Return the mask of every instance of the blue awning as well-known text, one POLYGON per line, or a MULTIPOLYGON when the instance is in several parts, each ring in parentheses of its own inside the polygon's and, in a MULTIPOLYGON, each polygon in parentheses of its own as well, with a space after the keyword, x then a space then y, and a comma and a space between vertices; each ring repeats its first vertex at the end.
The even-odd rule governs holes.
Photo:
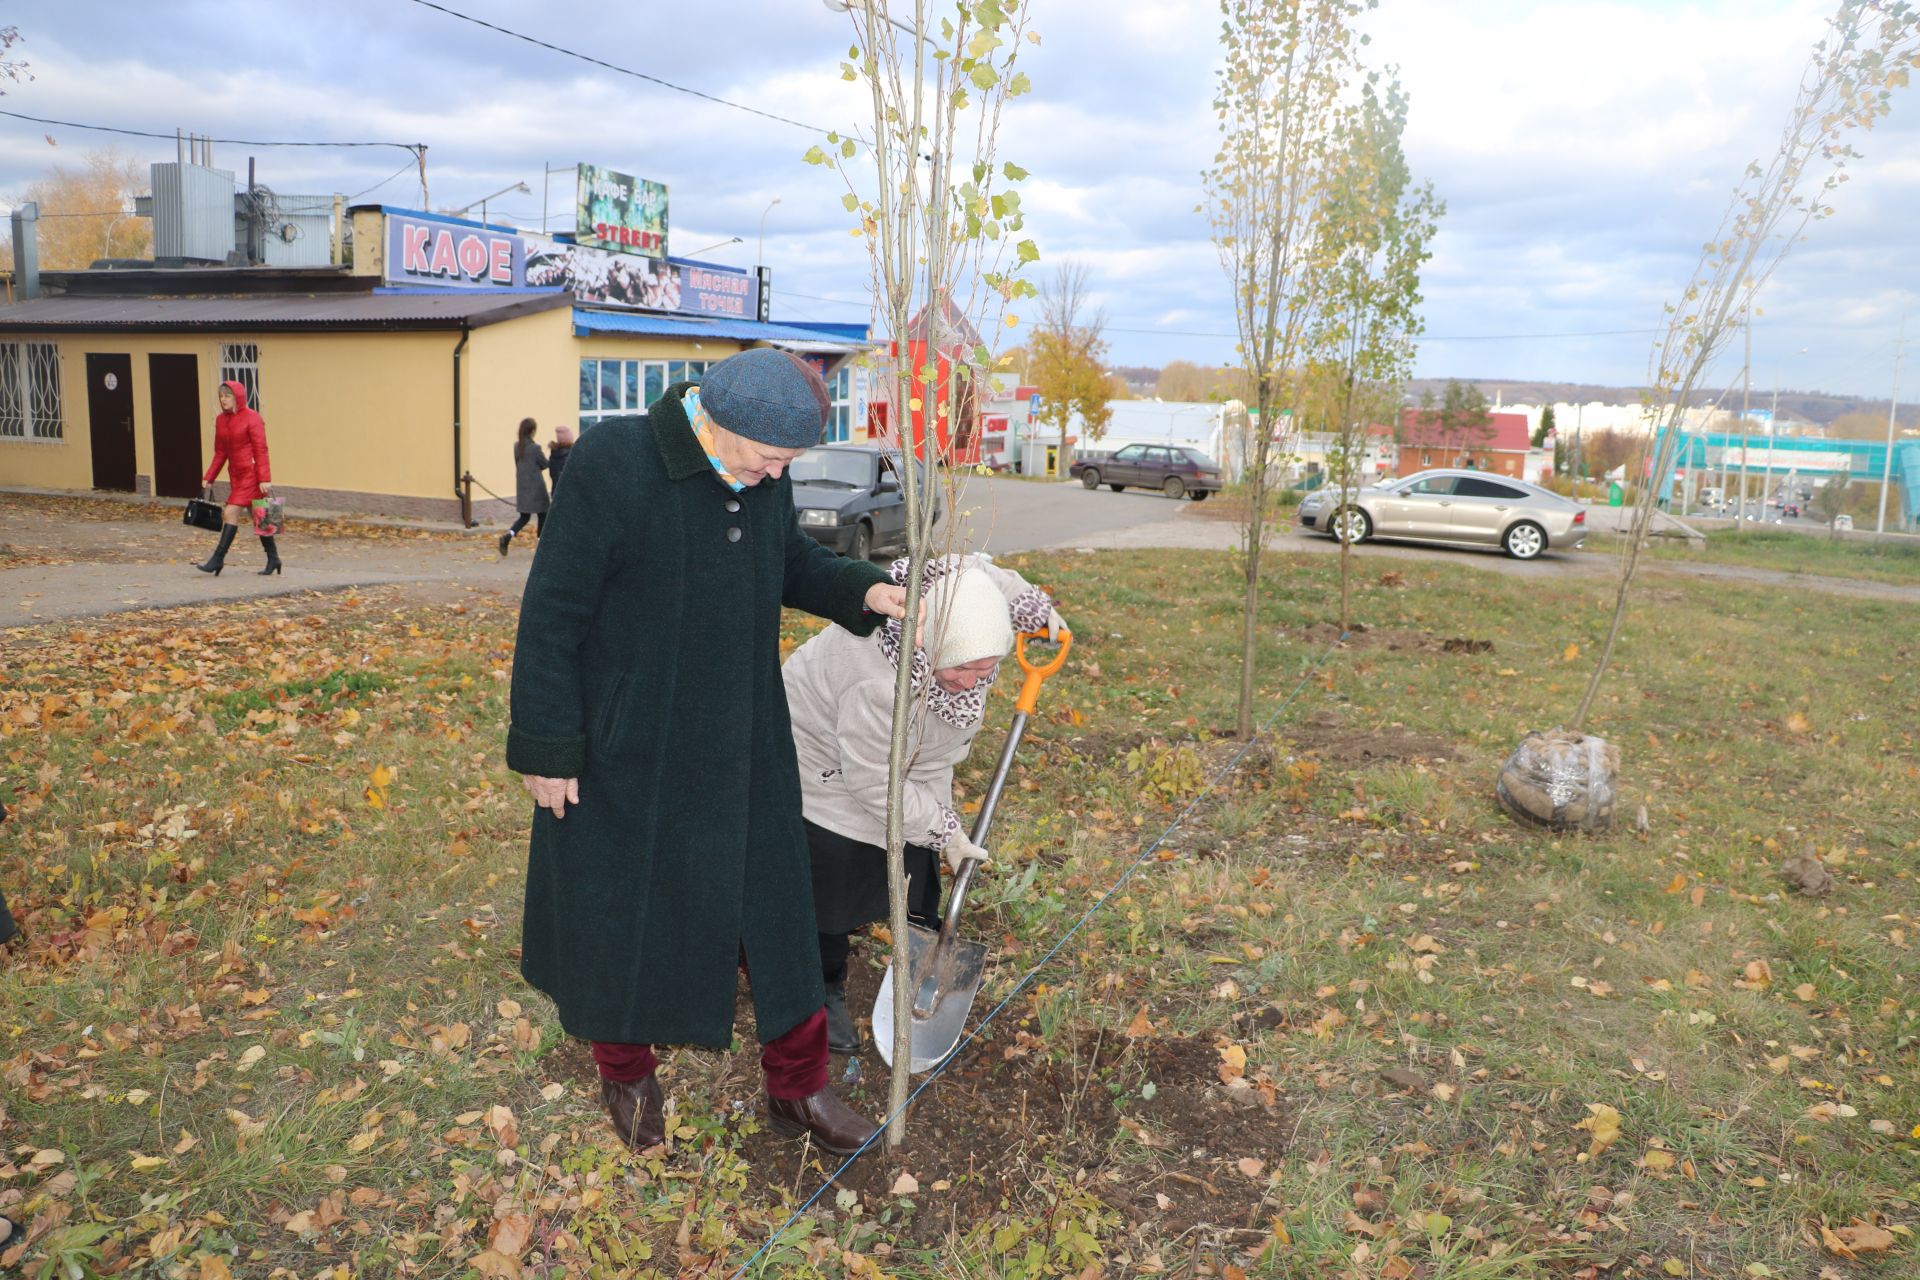
POLYGON ((575 307, 573 314, 574 336, 582 337, 596 334, 677 337, 749 343, 761 342, 798 351, 829 351, 852 352, 870 344, 863 338, 776 323, 737 319, 703 319, 638 312, 600 310, 575 307))

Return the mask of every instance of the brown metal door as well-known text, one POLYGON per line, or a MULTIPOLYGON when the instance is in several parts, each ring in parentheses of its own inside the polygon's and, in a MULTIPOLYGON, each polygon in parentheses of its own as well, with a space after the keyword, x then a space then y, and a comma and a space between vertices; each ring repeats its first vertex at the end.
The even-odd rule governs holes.
POLYGON ((198 361, 194 355, 150 354, 149 367, 155 494, 165 497, 195 497, 201 492, 202 470, 198 361))
POLYGON ((93 488, 131 492, 135 487, 136 464, 130 354, 86 353, 86 363, 93 476, 93 488))

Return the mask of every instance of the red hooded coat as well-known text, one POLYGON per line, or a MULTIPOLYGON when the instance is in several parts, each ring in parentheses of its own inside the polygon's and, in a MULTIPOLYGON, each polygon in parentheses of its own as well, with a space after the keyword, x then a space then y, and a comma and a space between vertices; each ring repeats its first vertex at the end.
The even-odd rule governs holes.
POLYGON ((216 416, 213 457, 203 482, 210 487, 224 466, 229 467, 230 493, 226 502, 244 507, 261 496, 260 486, 272 481, 263 418, 247 405, 247 392, 242 382, 230 381, 223 384, 233 394, 236 406, 233 412, 223 412, 216 416))

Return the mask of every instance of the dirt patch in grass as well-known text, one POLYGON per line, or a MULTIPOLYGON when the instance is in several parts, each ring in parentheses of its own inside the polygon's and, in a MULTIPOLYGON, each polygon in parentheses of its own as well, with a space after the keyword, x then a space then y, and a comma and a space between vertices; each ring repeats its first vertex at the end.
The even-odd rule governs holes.
MULTIPOLYGON (((1048 1044, 1004 1017, 982 1031, 910 1105, 908 1139, 899 1150, 869 1149, 815 1203, 815 1212, 836 1213, 838 1191, 855 1192, 868 1214, 910 1198, 913 1206, 898 1219, 899 1238, 933 1246, 1008 1213, 1043 1215, 1058 1177, 1083 1185, 1137 1230, 1166 1239, 1197 1232, 1224 1246, 1242 1232, 1252 1241, 1268 1203, 1269 1172, 1285 1152, 1294 1128, 1293 1110, 1284 1098, 1269 1106, 1254 1089, 1229 1089, 1220 1081, 1221 1051, 1200 1038, 1126 1038, 1082 1027, 1071 1030, 1072 1044, 1048 1044), (892 1191, 903 1173, 912 1174, 920 1190, 905 1198, 892 1191)), ((756 1187, 784 1190, 805 1201, 844 1161, 763 1125, 740 1141, 756 1187)), ((759 1093, 750 995, 742 984, 739 1007, 740 1052, 714 1077, 668 1051, 669 1073, 709 1096, 705 1104, 760 1109, 764 1103, 743 1101, 759 1093)), ((886 1112, 889 1073, 869 1040, 857 1059, 833 1058, 831 1085, 854 1109, 879 1120, 886 1112)), ((590 1086, 597 1076, 586 1044, 568 1039, 547 1058, 549 1075, 590 1086)), ((856 962, 849 980, 849 999, 863 1030, 882 970, 856 962)))
MULTIPOLYGON (((1435 636, 1427 633, 1387 628, 1375 629, 1356 622, 1344 638, 1345 647, 1351 649, 1383 649, 1394 652, 1426 652, 1462 656, 1489 653, 1495 649, 1495 642, 1485 638, 1435 636)), ((1310 644, 1328 645, 1342 640, 1342 632, 1337 624, 1321 622, 1297 628, 1295 634, 1310 644)))
POLYGON ((1396 724, 1369 729, 1350 725, 1336 716, 1321 714, 1306 721, 1306 732, 1301 735, 1306 754, 1326 764, 1338 766, 1359 766, 1386 761, 1443 761, 1455 756, 1454 744, 1443 736, 1421 733, 1396 724))

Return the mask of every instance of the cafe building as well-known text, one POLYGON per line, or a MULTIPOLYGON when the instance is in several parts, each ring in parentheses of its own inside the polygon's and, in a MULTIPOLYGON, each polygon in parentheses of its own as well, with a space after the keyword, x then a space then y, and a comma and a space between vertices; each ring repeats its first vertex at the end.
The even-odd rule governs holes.
POLYGON ((656 231, 599 224, 610 247, 413 210, 370 205, 346 210, 351 261, 317 266, 228 266, 199 261, 20 276, 12 304, 0 308, 0 488, 182 499, 196 494, 211 453, 216 388, 229 379, 245 384, 267 424, 275 484, 290 510, 468 521, 511 519, 517 423, 532 416, 545 443, 561 423, 586 431, 608 416, 641 412, 666 388, 741 350, 770 344, 803 356, 823 374, 834 398, 828 439, 861 438, 867 417, 865 372, 854 358, 870 346, 864 326, 772 323, 767 318, 767 273, 665 256, 664 209, 656 231))

